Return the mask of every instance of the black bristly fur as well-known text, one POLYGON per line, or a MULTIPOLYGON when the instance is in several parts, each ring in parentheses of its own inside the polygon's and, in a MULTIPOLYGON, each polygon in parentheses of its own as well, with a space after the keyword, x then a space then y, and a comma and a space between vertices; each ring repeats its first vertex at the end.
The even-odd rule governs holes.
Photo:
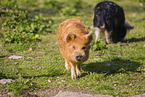
POLYGON ((124 24, 125 22, 125 17, 123 9, 118 5, 113 2, 109 1, 103 1, 105 2, 101 2, 97 4, 94 10, 95 11, 94 18, 94 27, 97 27, 101 29, 101 25, 102 27, 104 23, 105 27, 105 28, 108 32, 112 33, 111 36, 111 40, 114 42, 122 41, 122 38, 123 40, 126 34, 127 29, 126 29, 124 24))

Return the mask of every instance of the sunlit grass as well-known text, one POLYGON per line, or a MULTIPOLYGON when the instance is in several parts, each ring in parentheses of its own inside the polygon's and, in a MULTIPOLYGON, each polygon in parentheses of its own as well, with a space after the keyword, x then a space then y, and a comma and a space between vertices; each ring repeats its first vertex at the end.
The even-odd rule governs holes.
MULTIPOLYGON (((83 2, 87 2, 81 10, 76 15, 72 16, 64 16, 59 14, 59 12, 54 9, 56 13, 50 13, 54 10, 50 10, 47 6, 40 2, 34 6, 29 5, 28 12, 33 18, 37 14, 42 13, 44 18, 51 18, 53 21, 52 32, 47 34, 40 34, 41 41, 22 44, 12 43, 7 44, 3 44, 2 37, 0 41, 0 78, 11 78, 17 81, 19 77, 24 81, 19 83, 24 85, 19 88, 30 90, 34 90, 38 88, 43 89, 51 88, 55 87, 59 87, 59 89, 68 89, 72 91, 82 91, 88 93, 95 94, 119 96, 132 96, 145 93, 145 36, 144 32, 145 18, 144 20, 145 15, 143 11, 145 11, 145 6, 141 7, 138 2, 129 0, 130 1, 122 0, 112 0, 124 8, 126 16, 126 21, 135 27, 132 31, 128 32, 125 38, 125 41, 121 43, 111 44, 107 45, 106 48, 102 48, 96 51, 92 49, 90 51, 90 56, 89 60, 82 65, 82 75, 77 77, 78 80, 76 81, 71 80, 70 71, 65 69, 64 60, 60 55, 57 40, 57 29, 59 24, 65 20, 71 18, 80 17, 84 23, 84 24, 88 26, 92 26, 93 22, 93 8, 98 2, 103 0, 83 0, 83 2), (24 56, 24 58, 20 59, 9 59, 7 58, 12 55, 24 56), (32 81, 27 85, 32 87, 26 87, 28 88, 23 87, 27 81, 32 81), (32 84, 32 82, 36 82, 38 86, 32 84), (39 5, 41 7, 35 7, 39 5), (32 50, 29 51, 30 47, 32 50)), ((9 85, 12 85, 9 90, 10 91, 17 92, 11 88, 15 88, 16 83, 9 85)), ((101 43, 104 44, 106 40, 103 40, 104 36, 101 37, 101 43)), ((22 4, 19 8, 24 8, 22 4)), ((59 2, 64 2, 64 0, 60 0, 59 2)), ((66 3, 71 4, 71 1, 66 3)), ((26 6, 25 10, 27 10, 26 6)))

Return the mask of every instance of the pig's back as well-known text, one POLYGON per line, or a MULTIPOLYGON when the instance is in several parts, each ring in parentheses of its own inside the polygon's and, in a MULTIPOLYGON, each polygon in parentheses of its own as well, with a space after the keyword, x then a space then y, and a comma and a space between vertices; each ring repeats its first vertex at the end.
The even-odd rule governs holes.
POLYGON ((81 36, 88 33, 87 28, 86 29, 83 23, 82 23, 80 19, 70 19, 66 20, 59 25, 58 32, 58 40, 62 40, 69 31, 70 31, 78 36, 81 36))

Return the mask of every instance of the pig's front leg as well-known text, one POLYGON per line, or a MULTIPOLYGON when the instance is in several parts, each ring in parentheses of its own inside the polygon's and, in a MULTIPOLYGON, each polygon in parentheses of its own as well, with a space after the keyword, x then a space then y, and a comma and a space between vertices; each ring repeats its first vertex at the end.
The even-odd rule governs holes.
POLYGON ((76 80, 75 67, 72 67, 71 70, 71 76, 72 80, 75 79, 76 80))
POLYGON ((72 80, 75 79, 76 81, 76 77, 75 68, 75 64, 73 64, 70 62, 68 62, 70 66, 71 70, 71 76, 72 80))
POLYGON ((65 66, 67 70, 71 68, 70 67, 66 59, 65 60, 65 66))
POLYGON ((77 75, 81 75, 81 65, 79 64, 80 65, 76 65, 76 73, 77 75))

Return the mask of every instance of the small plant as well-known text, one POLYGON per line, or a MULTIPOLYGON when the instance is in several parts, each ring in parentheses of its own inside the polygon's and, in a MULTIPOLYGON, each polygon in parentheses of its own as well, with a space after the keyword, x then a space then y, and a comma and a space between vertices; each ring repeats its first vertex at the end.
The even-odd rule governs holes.
POLYGON ((67 2, 66 3, 64 8, 63 6, 63 8, 59 10, 59 13, 62 15, 76 15, 79 10, 83 8, 83 3, 85 3, 81 0, 67 0, 67 2), (69 7, 68 5, 71 1, 72 3, 69 7))
POLYGON ((102 42, 97 40, 96 42, 95 40, 92 46, 92 49, 95 50, 101 50, 105 48, 106 48, 106 44, 102 42))
POLYGON ((55 0, 49 0, 51 1, 45 0, 44 3, 45 6, 49 6, 54 8, 58 10, 60 10, 62 7, 62 3, 59 2, 55 0))
POLYGON ((27 5, 27 7, 31 6, 35 7, 33 6, 38 6, 39 5, 38 0, 3 0, 3 2, 0 2, 2 5, 9 5, 7 6, 11 5, 10 6, 18 5, 22 5, 26 7, 27 5))
MULTIPOLYGON (((84 4, 82 3, 85 3, 81 0, 75 0, 74 4, 74 6, 73 4, 74 8, 78 9, 76 10, 82 9, 84 4)), ((71 0, 69 0, 69 1, 70 1, 71 0)), ((73 1, 74 1, 74 0, 73 0, 73 1)))
POLYGON ((72 7, 67 6, 63 8, 58 12, 62 15, 75 15, 76 13, 76 9, 72 7))
POLYGON ((33 18, 32 18, 29 16, 27 11, 20 10, 16 5, 14 8, 11 8, 7 7, 9 8, 3 7, 2 9, 3 15, 2 13, 2 18, 0 18, 0 22, 1 20, 3 24, 2 23, 1 29, 2 27, 1 35, 4 37, 3 40, 4 43, 25 43, 34 42, 40 40, 41 40, 39 34, 41 33, 45 33, 53 31, 50 29, 53 21, 51 19, 45 20, 41 14, 38 15, 33 18))
POLYGON ((22 76, 21 75, 20 73, 18 79, 14 82, 11 83, 7 85, 7 90, 10 92, 12 92, 14 97, 19 97, 21 94, 23 89, 24 90, 28 90, 28 89, 32 91, 33 90, 36 88, 40 88, 40 86, 35 84, 32 82, 33 78, 24 80, 22 76))
POLYGON ((145 3, 145 0, 136 0, 141 3, 145 3))

